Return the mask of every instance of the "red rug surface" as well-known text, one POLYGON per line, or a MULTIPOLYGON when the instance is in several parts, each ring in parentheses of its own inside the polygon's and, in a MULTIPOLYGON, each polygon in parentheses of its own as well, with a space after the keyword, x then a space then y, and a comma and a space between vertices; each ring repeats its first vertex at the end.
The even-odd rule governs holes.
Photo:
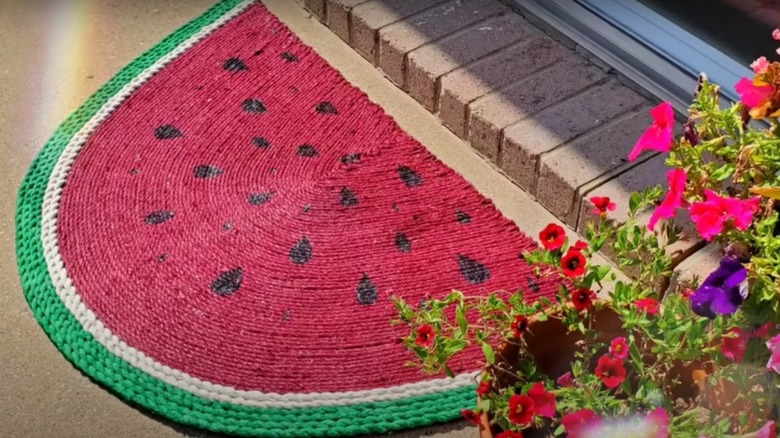
MULTIPOLYGON (((348 405, 355 392, 400 387, 395 402, 409 396, 402 385, 439 381, 404 365, 411 358, 395 341, 409 329, 389 325, 395 314, 390 297, 396 295, 414 303, 426 296, 442 296, 455 289, 471 294, 525 288, 529 299, 554 292, 555 285, 532 281, 532 269, 518 256, 535 244, 460 176, 445 166, 311 49, 304 45, 263 6, 238 4, 234 17, 218 16, 224 21, 152 75, 135 77, 139 87, 104 110, 104 118, 85 128, 84 141, 70 140, 52 173, 64 172, 64 184, 56 188, 56 240, 53 250, 44 239, 44 251, 58 251, 63 267, 48 274, 66 276, 75 296, 59 296, 67 306, 71 298, 83 306, 73 314, 109 350, 141 371, 158 378, 151 370, 172 370, 186 382, 178 388, 209 399, 186 385, 227 388, 233 404, 263 409, 240 401, 248 393, 262 401, 263 394, 328 394, 317 406, 348 405), (119 353, 112 349, 112 341, 125 346, 119 353)), ((459 374, 476 372, 480 351, 472 348, 456 368, 459 374)), ((142 403, 175 419, 206 427, 193 407, 197 421, 142 403)), ((259 425, 244 434, 273 435, 259 425)), ((98 378, 133 400, 116 382, 98 378)), ((459 407, 444 405, 450 419, 459 407)), ((47 230, 45 197, 43 235, 47 230)))

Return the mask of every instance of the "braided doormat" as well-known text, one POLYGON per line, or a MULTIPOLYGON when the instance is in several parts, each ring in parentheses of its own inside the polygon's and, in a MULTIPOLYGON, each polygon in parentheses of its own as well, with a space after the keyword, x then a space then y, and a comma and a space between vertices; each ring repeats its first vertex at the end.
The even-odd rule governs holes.
POLYGON ((396 294, 416 303, 426 295, 442 296, 454 288, 477 294, 528 287, 532 296, 554 293, 554 285, 532 280, 532 271, 517 255, 535 245, 462 178, 441 163, 258 3, 226 0, 171 35, 121 71, 63 123, 37 157, 20 190, 17 217, 18 260, 25 294, 37 319, 60 350, 78 368, 125 399, 178 422, 236 435, 286 437, 353 435, 384 432, 450 420, 473 403, 476 349, 459 365, 456 379, 432 378, 404 365, 410 357, 397 342, 409 329, 389 325, 395 313, 389 297, 396 294))

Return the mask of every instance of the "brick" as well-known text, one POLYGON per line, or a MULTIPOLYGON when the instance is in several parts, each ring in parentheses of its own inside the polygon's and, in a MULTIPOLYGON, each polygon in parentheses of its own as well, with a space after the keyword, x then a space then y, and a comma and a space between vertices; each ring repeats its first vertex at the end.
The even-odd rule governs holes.
POLYGON ((427 45, 410 52, 407 57, 408 61, 407 82, 410 95, 432 112, 437 109, 437 99, 440 77, 511 44, 539 35, 538 31, 514 12, 491 18, 432 44, 427 45))
POLYGON ((433 6, 446 0, 373 0, 355 7, 352 11, 351 17, 350 42, 356 50, 373 64, 377 64, 378 42, 378 31, 382 28, 433 6))
POLYGON ((468 137, 473 147, 492 161, 497 161, 500 142, 503 129, 523 119, 532 115, 557 102, 565 99, 606 78, 606 73, 572 54, 572 57, 552 65, 503 90, 488 95, 476 100, 469 106, 468 137))
POLYGON ((636 93, 614 80, 610 80, 583 93, 544 110, 533 117, 527 118, 504 129, 499 161, 501 167, 507 175, 530 194, 536 194, 536 188, 540 156, 612 119, 625 113, 647 101, 636 93))
POLYGON ((472 66, 454 71, 442 77, 439 109, 440 117, 443 123, 461 138, 467 138, 468 128, 468 105, 476 99, 501 88, 516 80, 523 78, 571 54, 569 50, 547 37, 540 36, 507 47, 492 55, 482 59, 472 66))
POLYGON ((703 280, 718 267, 720 261, 723 257, 723 250, 719 245, 712 243, 702 248, 678 265, 675 269, 670 282, 667 292, 674 291, 679 287, 688 287, 700 285, 703 280))
POLYGON ((370 0, 326 0, 326 7, 327 23, 328 27, 344 41, 350 42, 350 13, 353 8, 370 0))
POLYGON ((406 54, 415 49, 494 15, 506 12, 507 8, 496 0, 451 0, 445 3, 379 30, 379 40, 378 64, 387 76, 398 85, 403 86, 406 60, 406 54))
MULTIPOLYGON (((628 216, 628 208, 630 195, 647 187, 658 185, 667 186, 666 175, 668 169, 665 164, 666 154, 655 156, 597 187, 590 190, 582 190, 583 194, 581 201, 579 220, 577 229, 580 233, 584 233, 589 221, 597 221, 598 217, 592 211, 592 205, 588 199, 593 196, 607 196, 618 205, 616 210, 609 213, 608 217, 615 220, 619 223, 625 221, 628 216)), ((667 252, 670 256, 675 266, 703 246, 703 241, 699 238, 694 225, 685 211, 680 209, 674 223, 680 228, 679 240, 667 246, 667 252)), ((646 227, 654 209, 649 208, 637 214, 637 223, 646 227)), ((614 255, 605 250, 606 257, 614 259, 614 255)))
POLYGON ((581 196, 579 191, 582 186, 599 178, 623 171, 631 167, 625 158, 639 136, 647 126, 647 109, 643 108, 639 111, 621 118, 546 154, 541 157, 537 193, 537 200, 555 215, 569 225, 576 226, 581 196))
POLYGON ((321 21, 325 22, 327 18, 326 13, 326 0, 305 0, 305 7, 315 16, 321 21))

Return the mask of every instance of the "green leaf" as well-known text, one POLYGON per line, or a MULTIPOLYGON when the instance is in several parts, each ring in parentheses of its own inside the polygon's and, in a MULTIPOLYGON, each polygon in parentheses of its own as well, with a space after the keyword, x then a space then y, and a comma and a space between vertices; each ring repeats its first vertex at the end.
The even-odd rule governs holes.
POLYGON ((489 344, 485 342, 486 343, 482 343, 482 350, 487 362, 491 364, 494 363, 495 359, 495 354, 493 348, 489 344))
POLYGON ((629 209, 632 214, 636 212, 642 201, 641 193, 635 192, 631 194, 629 201, 629 209))
POLYGON ((456 319, 459 325, 461 331, 464 335, 468 329, 468 322, 466 316, 466 307, 461 302, 456 309, 456 319))
POLYGON ((454 374, 452 370, 445 364, 444 366, 444 370, 446 375, 451 378, 454 378, 454 374))
POLYGON ((445 352, 449 357, 463 350, 468 346, 468 342, 465 340, 450 340, 447 344, 445 348, 445 352))

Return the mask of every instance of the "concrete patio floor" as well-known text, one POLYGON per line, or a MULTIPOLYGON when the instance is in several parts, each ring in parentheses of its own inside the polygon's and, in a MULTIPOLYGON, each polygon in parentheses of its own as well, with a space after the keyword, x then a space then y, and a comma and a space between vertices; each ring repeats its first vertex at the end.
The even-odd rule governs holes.
MULTIPOLYGON (((171 424, 130 407, 91 381, 68 363, 45 335, 30 312, 21 290, 16 267, 14 243, 14 220, 16 195, 20 182, 37 152, 62 120, 123 66, 169 33, 201 13, 212 4, 214 0, 150 0, 85 2, 82 7, 68 6, 70 2, 7 0, 0 3, 0 82, 3 86, 0 102, 0 260, 0 313, 0 435, 18 437, 165 437, 213 435, 171 424)), ((301 4, 287 0, 267 0, 266 4, 307 44, 312 46, 350 81, 368 94, 398 121, 400 125, 446 163, 466 177, 506 215, 516 221, 520 228, 533 235, 547 223, 559 221, 473 151, 470 146, 443 126, 437 118, 396 87, 360 55, 304 10, 301 4)), ((457 423, 443 426, 401 433, 394 436, 417 437, 427 436, 470 437, 477 435, 476 429, 457 423)))

